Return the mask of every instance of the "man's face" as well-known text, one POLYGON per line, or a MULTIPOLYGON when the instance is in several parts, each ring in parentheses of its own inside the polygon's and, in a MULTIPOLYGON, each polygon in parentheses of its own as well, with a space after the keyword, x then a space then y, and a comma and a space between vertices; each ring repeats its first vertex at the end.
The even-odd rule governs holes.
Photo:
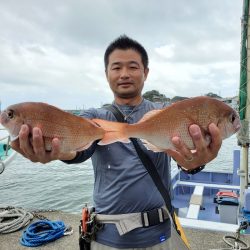
POLYGON ((109 83, 111 89, 116 97, 123 98, 125 99, 140 96, 149 70, 144 68, 141 57, 139 53, 132 49, 122 50, 116 48, 109 56, 109 62, 107 66, 106 72, 106 76, 109 83))

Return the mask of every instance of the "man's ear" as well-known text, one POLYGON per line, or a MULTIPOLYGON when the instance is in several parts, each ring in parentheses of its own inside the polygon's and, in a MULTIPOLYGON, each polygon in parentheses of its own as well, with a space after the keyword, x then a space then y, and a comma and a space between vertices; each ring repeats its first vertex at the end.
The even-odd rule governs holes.
POLYGON ((147 69, 144 69, 144 80, 146 80, 149 72, 149 68, 145 68, 147 69))
POLYGON ((106 68, 105 71, 106 79, 108 79, 108 72, 106 68))

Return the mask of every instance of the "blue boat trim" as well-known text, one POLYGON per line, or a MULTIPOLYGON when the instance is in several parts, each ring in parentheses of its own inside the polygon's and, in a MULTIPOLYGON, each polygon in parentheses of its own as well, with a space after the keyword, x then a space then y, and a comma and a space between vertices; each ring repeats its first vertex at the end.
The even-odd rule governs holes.
POLYGON ((239 227, 241 216, 239 209, 239 202, 238 197, 240 189, 240 178, 237 173, 240 163, 239 150, 235 150, 234 155, 234 162, 233 171, 229 172, 223 171, 208 171, 204 170, 196 175, 187 175, 175 169, 171 172, 173 192, 173 199, 172 201, 180 219, 181 224, 185 227, 201 229, 206 229, 218 231, 235 232, 239 227), (218 197, 216 194, 221 191, 223 191, 228 195, 218 197), (230 216, 229 221, 232 220, 231 222, 227 222, 227 212, 227 208, 230 212, 230 216), (232 217, 235 217, 235 221, 232 217))

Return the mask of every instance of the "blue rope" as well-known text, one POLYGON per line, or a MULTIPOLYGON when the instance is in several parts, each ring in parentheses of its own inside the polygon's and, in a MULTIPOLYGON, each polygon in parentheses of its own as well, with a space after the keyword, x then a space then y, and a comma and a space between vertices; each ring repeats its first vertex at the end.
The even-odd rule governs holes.
POLYGON ((44 220, 40 220, 35 222, 28 226, 28 228, 23 232, 22 237, 20 240, 20 243, 25 246, 30 247, 34 247, 42 245, 55 240, 63 236, 66 229, 65 225, 63 221, 54 221, 44 220))

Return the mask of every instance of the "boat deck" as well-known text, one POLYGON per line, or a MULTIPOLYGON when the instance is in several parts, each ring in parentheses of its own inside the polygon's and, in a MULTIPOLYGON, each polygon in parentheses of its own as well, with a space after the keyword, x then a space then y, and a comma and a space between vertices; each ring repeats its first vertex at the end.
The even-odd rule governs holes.
MULTIPOLYGON (((49 220, 62 220, 68 225, 72 225, 74 232, 72 235, 63 237, 54 242, 48 244, 40 247, 36 247, 36 250, 75 250, 79 249, 78 241, 79 233, 78 227, 81 215, 72 214, 58 211, 53 212, 44 212, 39 214, 46 216, 49 220)), ((185 227, 185 231, 190 244, 192 250, 206 250, 226 248, 230 249, 228 245, 223 241, 223 236, 229 233, 207 231, 201 230, 197 230, 186 228, 185 227)), ((19 240, 22 234, 22 230, 14 233, 4 235, 0 235, 0 250, 18 250, 31 249, 20 245, 19 240)), ((250 245, 250 235, 243 235, 241 239, 249 243, 250 245)))

